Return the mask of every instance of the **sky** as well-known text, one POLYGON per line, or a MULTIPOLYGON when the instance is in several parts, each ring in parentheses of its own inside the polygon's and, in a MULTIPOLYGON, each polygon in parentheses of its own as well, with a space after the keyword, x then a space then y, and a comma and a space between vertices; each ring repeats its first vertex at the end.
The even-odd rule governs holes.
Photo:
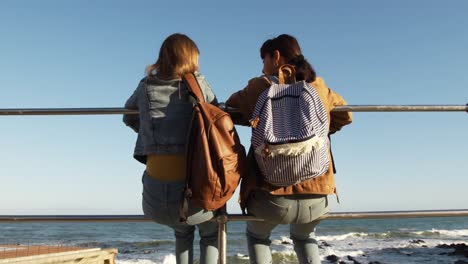
MULTIPOLYGON (((168 35, 178 32, 186 34, 196 42, 200 50, 200 68, 220 101, 224 101, 233 93, 245 87, 249 79, 261 75, 262 63, 258 50, 264 41, 283 33, 297 37, 305 56, 328 85, 351 105, 384 104, 450 104, 463 105, 468 102, 468 1, 372 1, 198 1, 36 1, 0 1, 0 108, 121 107, 136 87, 147 65, 155 62, 161 43, 168 35)), ((141 214, 141 178, 144 166, 131 158, 136 134, 122 123, 122 115, 100 115, 96 116, 0 116, 0 215, 27 214, 141 214)), ((468 114, 461 112, 438 113, 354 113, 354 122, 332 137, 333 152, 337 168, 336 181, 341 204, 331 195, 332 211, 426 210, 468 208, 468 162, 468 114)), ((250 137, 250 128, 238 127, 242 142, 248 148, 250 137)), ((240 213, 236 196, 228 204, 228 212, 240 213)))

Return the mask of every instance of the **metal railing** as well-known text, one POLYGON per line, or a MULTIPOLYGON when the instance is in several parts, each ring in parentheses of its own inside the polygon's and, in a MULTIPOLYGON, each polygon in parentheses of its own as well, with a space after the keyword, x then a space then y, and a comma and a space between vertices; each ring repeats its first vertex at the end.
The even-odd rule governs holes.
MULTIPOLYGON (((468 112, 468 104, 466 105, 357 105, 337 106, 331 111, 338 112, 348 111, 351 112, 458 112, 468 112)), ((124 108, 11 108, 9 109, 0 109, 0 115, 23 115, 21 116, 30 115, 103 115, 126 114, 138 114, 138 111, 124 108)), ((237 113, 236 109, 226 107, 223 103, 220 107, 232 114, 236 114, 237 113)))
MULTIPOLYGON (((355 212, 329 213, 319 218, 319 220, 341 220, 374 219, 408 218, 446 217, 468 217, 468 209, 461 209, 459 210, 430 210, 408 211, 391 211, 369 212, 355 212)), ((28 222, 151 222, 152 220, 144 217, 143 215, 0 215, 0 223, 5 222, 15 222, 19 223, 28 222)), ((242 221, 263 221, 263 220, 250 215, 234 214, 228 214, 225 222, 242 221)))
MULTIPOLYGON (((441 210, 439 211, 417 211, 395 212, 370 212, 348 213, 333 213, 325 215, 318 219, 322 220, 353 219, 371 219, 394 218, 443 217, 468 216, 468 210, 441 210)), ((102 115, 125 114, 138 114, 138 111, 124 108, 25 108, 17 109, 0 109, 0 115, 8 116, 51 115, 102 115)), ((346 111, 355 112, 457 112, 468 112, 468 104, 466 105, 356 105, 338 106, 331 111, 340 112, 346 111)), ((0 222, 52 222, 56 221, 65 222, 81 222, 85 221, 98 222, 137 221, 152 221, 139 215, 110 216, 108 215, 96 216, 8 216, 0 216, 0 222)), ((226 247, 227 239, 226 226, 228 221, 264 221, 253 216, 241 215, 227 215, 223 214, 215 218, 218 223, 219 263, 223 264, 226 263, 226 247)), ((240 114, 235 109, 227 108, 223 105, 221 107, 232 115, 240 114)))

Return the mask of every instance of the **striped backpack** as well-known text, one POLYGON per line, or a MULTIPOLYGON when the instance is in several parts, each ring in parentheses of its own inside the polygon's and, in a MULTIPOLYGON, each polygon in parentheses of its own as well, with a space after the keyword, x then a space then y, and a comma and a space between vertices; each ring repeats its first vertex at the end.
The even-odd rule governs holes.
POLYGON ((329 128, 328 116, 324 106, 315 88, 305 81, 295 82, 295 77, 294 67, 285 64, 279 71, 279 77, 267 77, 272 84, 268 90, 264 91, 258 99, 251 121, 253 130, 251 142, 255 152, 256 161, 265 181, 273 185, 283 187, 293 185, 324 174, 329 169, 329 140, 328 136, 329 128), (292 80, 289 84, 285 84, 283 71, 287 72, 292 80))

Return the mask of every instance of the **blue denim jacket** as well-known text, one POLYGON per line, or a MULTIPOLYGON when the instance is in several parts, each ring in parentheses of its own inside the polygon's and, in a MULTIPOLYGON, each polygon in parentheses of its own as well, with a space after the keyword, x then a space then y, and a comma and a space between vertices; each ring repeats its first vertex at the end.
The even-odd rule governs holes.
MULTIPOLYGON (((193 102, 184 83, 180 79, 168 80, 162 80, 155 77, 145 77, 140 82, 138 86, 132 95, 125 104, 125 108, 139 110, 139 115, 135 115, 125 114, 123 118, 124 123, 138 133, 134 151, 134 158, 145 164, 147 154, 183 154, 185 151, 186 143, 192 114, 193 102)), ((196 71, 195 75, 202 90, 205 101, 217 105, 217 99, 203 75, 196 71)))

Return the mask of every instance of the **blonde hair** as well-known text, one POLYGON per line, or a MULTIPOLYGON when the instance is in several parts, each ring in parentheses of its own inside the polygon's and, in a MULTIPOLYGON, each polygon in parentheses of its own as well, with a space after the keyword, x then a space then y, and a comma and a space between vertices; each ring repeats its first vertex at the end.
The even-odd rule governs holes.
POLYGON ((165 79, 172 79, 181 78, 184 74, 198 71, 198 66, 199 50, 196 44, 188 36, 179 33, 175 33, 166 38, 162 44, 159 52, 159 56, 156 63, 147 66, 146 71, 147 76, 152 76, 156 75, 160 78, 165 79))

